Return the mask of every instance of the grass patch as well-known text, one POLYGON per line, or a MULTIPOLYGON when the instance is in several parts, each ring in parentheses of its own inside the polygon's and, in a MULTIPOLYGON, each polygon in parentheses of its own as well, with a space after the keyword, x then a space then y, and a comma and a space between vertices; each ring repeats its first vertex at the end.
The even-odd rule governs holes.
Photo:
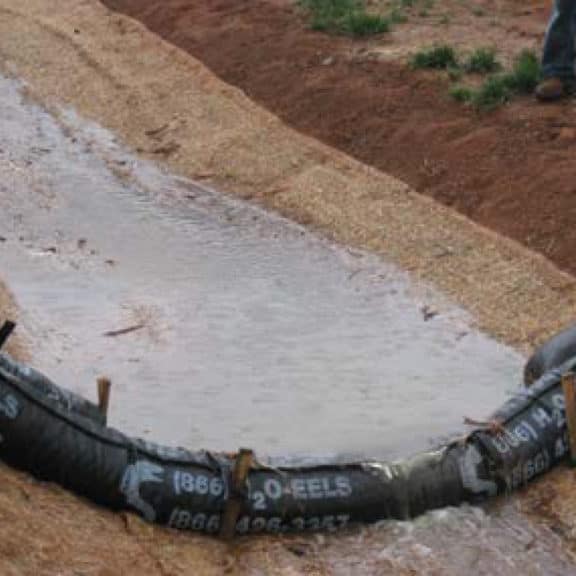
POLYGON ((418 69, 454 69, 459 67, 458 58, 454 49, 448 45, 437 45, 425 50, 420 51, 413 55, 411 62, 412 67, 418 69))
POLYGON ((390 30, 390 20, 379 15, 371 14, 360 11, 356 12, 352 12, 346 16, 341 23, 340 31, 356 37, 363 37, 385 33, 390 30))
POLYGON ((390 30, 390 20, 380 15, 367 13, 363 0, 299 0, 298 4, 309 13, 312 29, 331 33, 344 34, 356 37, 362 37, 384 33, 390 30))
POLYGON ((508 75, 498 75, 489 77, 478 89, 472 91, 472 95, 469 101, 473 104, 475 108, 482 110, 490 110, 509 101, 513 93, 509 80, 508 75))
POLYGON ((468 103, 472 101, 474 94, 474 90, 468 87, 459 85, 453 86, 450 90, 450 94, 452 98, 458 102, 463 103, 468 103))
POLYGON ((532 93, 540 80, 541 76, 540 64, 538 58, 532 51, 524 50, 520 54, 516 60, 508 79, 511 88, 518 93, 532 93))
MULTIPOLYGON (((490 48, 479 48, 474 51, 461 63, 460 58, 455 49, 448 45, 437 45, 416 53, 411 59, 411 63, 414 68, 443 69, 448 70, 451 77, 465 73, 475 73, 484 74, 493 73, 501 69, 501 65, 498 60, 494 49, 490 48)), ((455 79, 459 80, 459 76, 455 79)))
POLYGON ((467 58, 464 65, 466 72, 478 74, 487 74, 499 71, 502 67, 497 58, 495 49, 491 48, 478 48, 471 53, 467 58))
POLYGON ((507 102, 515 95, 532 93, 540 79, 540 66, 537 56, 529 51, 523 51, 516 60, 512 68, 509 72, 493 75, 487 78, 481 86, 476 89, 458 86, 451 89, 451 95, 455 100, 465 103, 471 103, 477 110, 488 110, 493 109, 507 102))

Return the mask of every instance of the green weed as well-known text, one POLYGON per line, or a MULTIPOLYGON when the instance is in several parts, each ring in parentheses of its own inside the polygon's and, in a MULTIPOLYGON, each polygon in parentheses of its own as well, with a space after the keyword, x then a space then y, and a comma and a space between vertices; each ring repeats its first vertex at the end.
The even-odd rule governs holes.
POLYGON ((390 21, 379 15, 369 14, 365 12, 358 11, 349 13, 342 21, 340 30, 352 36, 361 37, 385 33, 390 30, 390 21))
POLYGON ((411 60, 412 67, 418 69, 448 69, 459 68, 458 59, 455 51, 451 46, 445 45, 437 45, 414 54, 411 60))
POLYGON ((486 110, 490 110, 509 101, 513 93, 509 81, 508 75, 497 75, 489 77, 478 89, 473 91, 470 101, 476 109, 486 110))
POLYGON ((540 67, 538 59, 535 54, 529 51, 523 51, 516 60, 511 71, 504 73, 490 76, 478 89, 470 89, 472 95, 467 101, 480 110, 490 110, 509 101, 514 95, 531 93, 539 82, 540 76, 540 67))
POLYGON ((478 48, 469 55, 465 61, 464 68, 468 73, 484 74, 493 73, 499 71, 502 67, 497 58, 495 49, 491 48, 478 48))
POLYGON ((344 34, 357 37, 379 34, 389 31, 390 21, 382 16, 367 13, 363 0, 299 0, 298 4, 307 11, 310 17, 310 25, 312 29, 326 32, 344 34))
POLYGON ((452 98, 458 102, 463 103, 467 103, 471 101, 474 95, 474 91, 470 88, 465 86, 461 86, 453 86, 450 90, 450 94, 452 98))
POLYGON ((532 93, 541 78, 540 64, 538 58, 532 51, 524 50, 520 54, 516 60, 508 79, 511 89, 519 93, 532 93))

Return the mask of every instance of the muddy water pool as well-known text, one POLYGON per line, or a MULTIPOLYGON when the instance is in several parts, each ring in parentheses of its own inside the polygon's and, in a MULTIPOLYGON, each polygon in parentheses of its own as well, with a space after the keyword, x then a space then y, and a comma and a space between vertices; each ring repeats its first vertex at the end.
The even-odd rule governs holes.
POLYGON ((375 257, 333 246, 289 222, 172 175, 127 153, 107 131, 76 118, 72 112, 62 112, 59 120, 21 98, 15 81, 0 80, 0 236, 0 268, 23 309, 23 327, 34 341, 35 364, 58 382, 93 397, 97 375, 108 374, 114 383, 110 422, 128 432, 191 448, 232 449, 247 445, 265 453, 362 454, 391 458, 419 451, 462 431, 462 417, 484 418, 519 383, 522 357, 474 329, 471 318, 432 289, 412 282, 408 275, 375 257), (141 329, 113 337, 104 333, 136 326, 141 329))

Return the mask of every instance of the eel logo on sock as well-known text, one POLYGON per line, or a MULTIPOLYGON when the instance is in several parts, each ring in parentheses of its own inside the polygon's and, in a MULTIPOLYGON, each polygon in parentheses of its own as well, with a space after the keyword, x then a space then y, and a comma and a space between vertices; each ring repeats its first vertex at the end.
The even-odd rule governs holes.
POLYGON ((157 514, 155 509, 147 502, 142 497, 140 490, 141 485, 145 483, 158 483, 162 484, 164 481, 164 467, 145 460, 141 460, 133 464, 128 465, 124 473, 120 488, 120 491, 125 495, 127 503, 131 505, 136 510, 141 513, 144 518, 150 522, 155 522, 157 514))

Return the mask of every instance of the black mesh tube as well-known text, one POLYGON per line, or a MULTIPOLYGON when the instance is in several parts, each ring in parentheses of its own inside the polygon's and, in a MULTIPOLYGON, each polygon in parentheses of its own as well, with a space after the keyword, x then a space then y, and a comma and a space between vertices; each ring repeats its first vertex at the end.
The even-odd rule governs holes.
MULTIPOLYGON (((518 488, 550 468, 568 453, 560 375, 576 366, 576 358, 548 372, 531 387, 518 393, 493 415, 501 426, 492 430, 478 430, 462 441, 404 461, 392 463, 372 461, 349 463, 318 461, 292 462, 288 465, 272 460, 254 465, 248 476, 244 507, 236 525, 237 533, 333 530, 358 522, 373 522, 389 518, 406 519, 431 509, 468 502, 476 502, 518 488)), ((53 481, 104 506, 134 511, 150 521, 180 529, 217 533, 229 494, 230 473, 234 466, 234 457, 202 451, 195 452, 162 446, 129 437, 103 425, 93 404, 60 388, 35 371, 0 355, 0 457, 9 464, 28 471, 42 479, 53 481)))

